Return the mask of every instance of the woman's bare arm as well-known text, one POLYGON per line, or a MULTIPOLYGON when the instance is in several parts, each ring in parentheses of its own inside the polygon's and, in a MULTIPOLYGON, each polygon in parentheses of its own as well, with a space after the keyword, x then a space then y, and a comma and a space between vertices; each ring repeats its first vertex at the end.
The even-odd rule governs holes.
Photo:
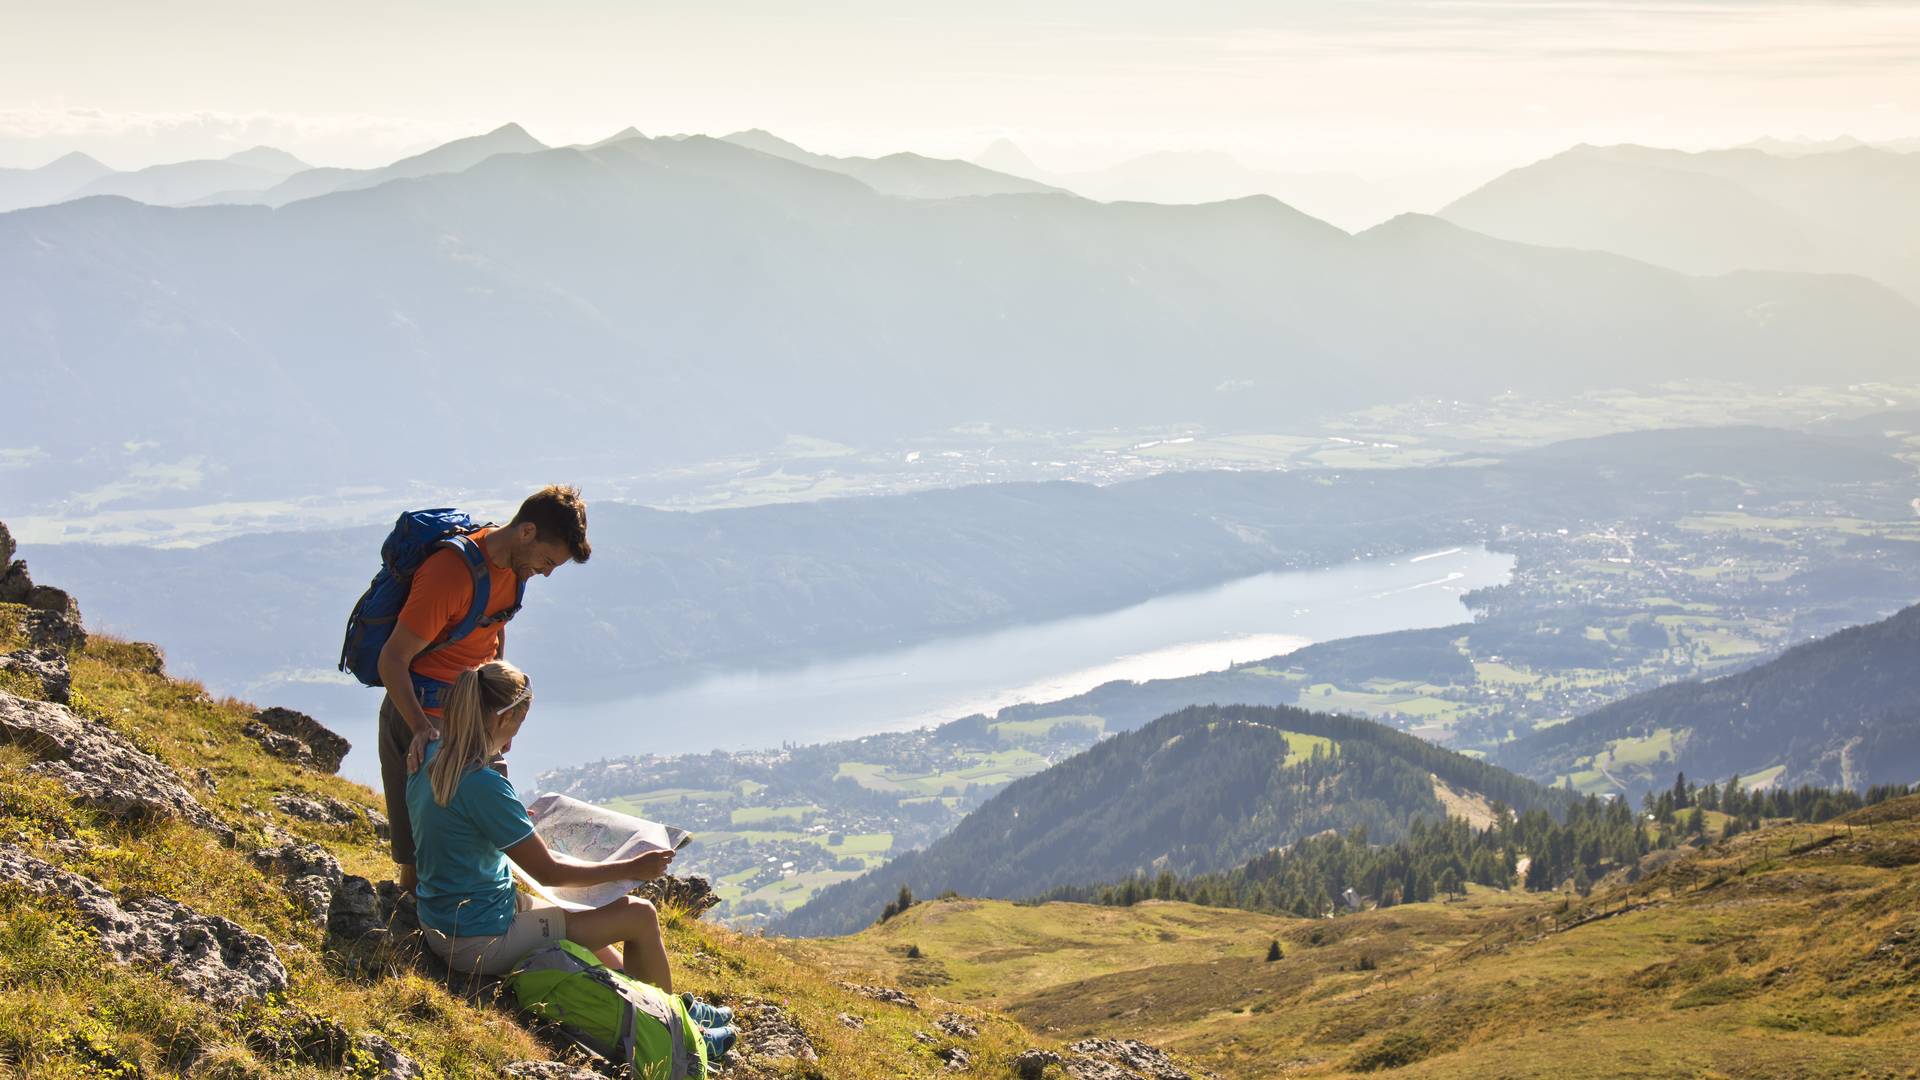
POLYGON ((508 857, 539 884, 551 887, 583 886, 622 880, 653 880, 663 875, 674 856, 673 851, 653 851, 629 859, 592 862, 553 852, 536 832, 505 850, 508 857))

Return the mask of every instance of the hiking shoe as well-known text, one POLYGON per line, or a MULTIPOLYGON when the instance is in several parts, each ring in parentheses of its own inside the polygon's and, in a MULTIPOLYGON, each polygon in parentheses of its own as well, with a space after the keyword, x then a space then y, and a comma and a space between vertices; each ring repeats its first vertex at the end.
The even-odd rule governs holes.
POLYGON ((734 1017, 734 1012, 728 1007, 716 1005, 698 999, 687 993, 682 993, 682 999, 689 1017, 698 1025, 704 1028, 716 1028, 730 1025, 734 1017))
POLYGON ((722 1061, 737 1040, 737 1030, 729 1024, 711 1028, 701 1027, 701 1035, 706 1044, 708 1061, 716 1064, 722 1061))

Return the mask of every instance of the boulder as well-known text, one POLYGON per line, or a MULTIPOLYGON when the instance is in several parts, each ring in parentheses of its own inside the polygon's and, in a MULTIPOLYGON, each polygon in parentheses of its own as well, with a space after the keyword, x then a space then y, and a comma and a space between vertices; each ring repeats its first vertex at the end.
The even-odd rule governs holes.
POLYGON ((1137 1040, 1120 1040, 1089 1038, 1070 1044, 1067 1049, 1073 1056, 1064 1063, 1067 1073, 1077 1080, 1191 1080, 1190 1074, 1179 1068, 1161 1049, 1137 1040))
POLYGON ((935 1024, 943 1033, 956 1038, 977 1038, 979 1033, 976 1025, 962 1015, 950 1012, 941 1015, 935 1024))
POLYGON ((328 938, 335 943, 350 945, 358 944, 386 929, 388 922, 382 915, 379 896, 371 882, 363 877, 344 874, 332 895, 326 916, 328 938))
POLYGON ((343 827, 350 826, 367 819, 364 811, 332 796, 318 795, 310 797, 291 792, 282 792, 274 796, 272 802, 275 807, 289 816, 318 823, 343 827))
POLYGON ((918 1005, 911 997, 896 989, 846 982, 839 984, 844 989, 873 1000, 896 1005, 909 1009, 918 1009, 918 1005))
POLYGON ((23 603, 33 588, 25 562, 16 559, 16 544, 4 523, 0 521, 0 603, 23 603))
POLYGON ((411 1080, 425 1074, 419 1064, 396 1048, 383 1036, 377 1033, 368 1033, 356 1040, 356 1047, 364 1057, 371 1059, 375 1066, 373 1072, 357 1068, 354 1075, 374 1077, 378 1080, 411 1080))
POLYGON ((809 1038, 777 1004, 764 1001, 751 1001, 743 1004, 736 1018, 736 1025, 740 1033, 738 1051, 749 1061, 768 1059, 793 1059, 806 1062, 816 1062, 819 1056, 809 1038))
POLYGON ((0 561, 0 603, 24 604, 33 587, 26 563, 20 560, 0 561))
POLYGON ((53 648, 19 650, 0 656, 0 672, 14 672, 26 675, 38 682, 42 699, 64 705, 70 703, 71 676, 65 654, 53 648))
POLYGON ((307 715, 294 710, 278 707, 270 707, 256 712, 244 733, 261 741, 271 753, 323 772, 335 773, 352 746, 347 740, 307 715), (296 748, 291 757, 284 749, 296 748))
POLYGON ((36 647, 49 647, 71 652, 80 650, 86 645, 87 637, 83 624, 76 613, 53 612, 38 610, 29 610, 26 620, 26 632, 29 643, 36 647))
POLYGON ((27 607, 34 610, 48 613, 69 615, 78 620, 80 616, 79 607, 76 600, 65 590, 50 586, 33 585, 24 601, 27 607))
POLYGON ((163 650, 157 645, 148 642, 130 641, 122 643, 122 651, 128 660, 121 666, 150 675, 162 675, 165 671, 165 656, 163 650))
POLYGON ((519 1061, 502 1066, 503 1075, 521 1080, 605 1080, 602 1074, 585 1068, 557 1061, 519 1061))
MULTIPOLYGON (((314 923, 330 928, 336 895, 340 893, 344 876, 337 860, 322 846, 312 843, 288 842, 275 847, 254 852, 250 859, 262 870, 286 878, 289 894, 314 923)), ((371 899, 371 887, 366 892, 371 899)))
POLYGON ((633 892, 658 906, 671 905, 684 911, 691 917, 698 918, 723 901, 714 893, 707 878, 699 876, 678 877, 667 875, 644 883, 633 892))
POLYGON ((1022 1080, 1042 1080, 1047 1066, 1062 1064, 1063 1059, 1057 1054, 1049 1051, 1037 1049, 1029 1049, 1016 1056, 1013 1063, 1015 1075, 1022 1080))
POLYGON ((971 1064, 970 1055, 962 1047, 952 1046, 936 1051, 936 1056, 945 1062, 946 1070, 952 1072, 960 1072, 969 1071, 971 1064))
POLYGON ((48 702, 37 702, 0 692, 0 743, 22 746, 39 759, 28 770, 52 778, 64 786, 78 802, 113 816, 132 819, 177 818, 208 829, 231 843, 233 831, 220 821, 186 789, 177 773, 106 725, 82 719, 65 706, 48 702))
POLYGON ((308 745, 296 738, 273 731, 258 723, 249 721, 242 729, 242 734, 258 742, 267 753, 282 760, 310 767, 313 761, 312 753, 308 745))
POLYGON ((70 903, 93 929, 102 948, 118 963, 152 966, 197 997, 227 1009, 288 989, 288 973, 269 941, 221 917, 202 915, 171 899, 151 895, 123 903, 93 880, 55 867, 10 845, 0 845, 0 877, 43 897, 59 897, 70 903))

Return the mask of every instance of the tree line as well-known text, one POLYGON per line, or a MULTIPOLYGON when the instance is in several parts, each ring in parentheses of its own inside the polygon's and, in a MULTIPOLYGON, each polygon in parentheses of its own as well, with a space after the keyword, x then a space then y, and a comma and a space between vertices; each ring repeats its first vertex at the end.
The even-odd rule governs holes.
POLYGON ((1366 827, 1322 834, 1270 851, 1230 871, 1182 877, 1166 870, 1154 877, 1137 875, 1115 883, 1058 887, 1031 901, 1065 900, 1122 907, 1154 898, 1308 917, 1464 895, 1468 883, 1503 889, 1554 890, 1570 885, 1584 895, 1607 872, 1634 864, 1652 849, 1674 847, 1706 835, 1709 812, 1725 814, 1723 838, 1768 821, 1822 822, 1860 808, 1920 790, 1920 786, 1880 785, 1865 790, 1813 788, 1746 790, 1736 776, 1723 785, 1695 786, 1680 775, 1672 789, 1645 799, 1644 813, 1636 815, 1624 800, 1590 797, 1571 803, 1561 820, 1537 807, 1516 814, 1504 804, 1493 804, 1493 823, 1479 830, 1460 818, 1412 821, 1402 838, 1383 844, 1370 843, 1366 827))

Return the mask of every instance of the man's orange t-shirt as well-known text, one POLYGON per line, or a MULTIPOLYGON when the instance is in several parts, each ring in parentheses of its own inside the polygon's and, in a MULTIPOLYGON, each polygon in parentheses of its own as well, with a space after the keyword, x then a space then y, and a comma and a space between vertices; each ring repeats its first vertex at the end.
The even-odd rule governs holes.
MULTIPOLYGON (((473 576, 460 552, 444 548, 430 555, 414 573, 406 603, 398 617, 398 624, 432 644, 459 626, 470 611, 473 593, 473 576)), ((416 658, 411 666, 412 673, 449 684, 464 671, 496 658, 505 622, 477 628, 466 637, 416 658)), ((518 594, 518 580, 513 570, 488 564, 492 590, 484 613, 490 617, 514 605, 518 594)), ((480 529, 469 536, 477 543, 492 529, 480 529)), ((439 716, 440 708, 427 708, 428 715, 439 716)))

